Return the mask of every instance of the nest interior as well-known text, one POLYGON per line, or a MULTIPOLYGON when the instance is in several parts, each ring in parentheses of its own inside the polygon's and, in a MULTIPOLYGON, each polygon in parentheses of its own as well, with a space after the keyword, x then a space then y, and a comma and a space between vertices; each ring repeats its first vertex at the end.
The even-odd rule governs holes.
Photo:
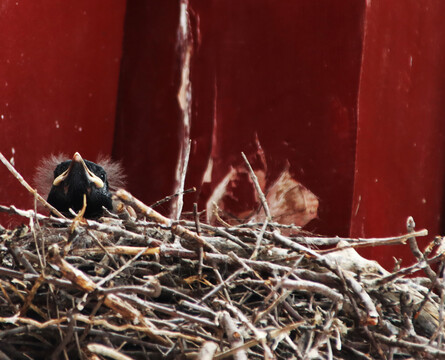
POLYGON ((123 203, 118 214, 111 214, 96 221, 81 218, 63 219, 0 205, 0 212, 22 216, 28 224, 11 230, 1 229, 0 241, 0 359, 225 359, 406 359, 411 358, 434 359, 445 358, 443 343, 443 295, 441 238, 436 238, 423 254, 417 248, 416 237, 427 235, 425 230, 416 232, 410 219, 406 235, 381 239, 348 239, 321 237, 301 232, 299 228, 269 221, 231 226, 223 223, 212 225, 201 222, 198 215, 177 221, 164 217, 122 189, 114 195, 123 203), (406 242, 418 260, 416 264, 389 272, 376 263, 360 256, 354 248, 366 246, 386 246, 406 242), (406 278, 421 269, 427 275, 423 278, 406 278))

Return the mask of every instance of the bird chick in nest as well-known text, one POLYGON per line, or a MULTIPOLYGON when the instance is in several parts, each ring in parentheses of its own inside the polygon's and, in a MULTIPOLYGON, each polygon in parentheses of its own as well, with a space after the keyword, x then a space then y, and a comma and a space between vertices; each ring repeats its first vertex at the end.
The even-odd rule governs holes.
POLYGON ((68 217, 74 217, 70 209, 76 213, 82 209, 85 195, 87 204, 84 218, 97 218, 103 215, 103 208, 113 210, 112 196, 110 190, 114 190, 123 186, 125 181, 121 165, 112 161, 108 158, 100 158, 96 163, 83 159, 77 151, 71 160, 67 160, 66 155, 51 156, 43 160, 38 167, 35 179, 37 190, 43 197, 47 197, 47 201, 64 215, 68 217))

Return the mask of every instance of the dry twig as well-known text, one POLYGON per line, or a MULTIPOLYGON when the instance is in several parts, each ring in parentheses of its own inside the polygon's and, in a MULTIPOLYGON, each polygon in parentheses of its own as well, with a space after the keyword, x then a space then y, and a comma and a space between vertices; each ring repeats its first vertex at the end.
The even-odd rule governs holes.
POLYGON ((291 238, 267 229, 269 223, 275 230, 286 226, 268 222, 223 228, 200 223, 196 208, 194 221, 172 220, 156 212, 125 191, 119 190, 116 195, 146 217, 150 222, 125 216, 123 221, 116 217, 86 222, 50 217, 28 210, 0 206, 1 212, 39 221, 40 226, 12 229, 0 234, 0 351, 12 359, 23 353, 29 358, 62 357, 71 359, 108 357, 117 359, 174 358, 221 359, 229 357, 255 359, 320 358, 339 359, 352 358, 388 358, 397 351, 402 358, 445 359, 442 346, 444 314, 440 311, 445 297, 432 291, 439 278, 431 265, 443 260, 443 254, 426 253, 419 257, 416 264, 391 273, 358 255, 353 248, 364 246, 385 246, 425 235, 427 231, 410 231, 402 236, 380 239, 329 239, 340 244, 336 251, 313 248, 313 244, 323 242, 325 238, 299 235, 291 238), (426 266, 432 270, 426 288, 403 276, 426 266), (172 240, 172 232, 187 248, 172 240))

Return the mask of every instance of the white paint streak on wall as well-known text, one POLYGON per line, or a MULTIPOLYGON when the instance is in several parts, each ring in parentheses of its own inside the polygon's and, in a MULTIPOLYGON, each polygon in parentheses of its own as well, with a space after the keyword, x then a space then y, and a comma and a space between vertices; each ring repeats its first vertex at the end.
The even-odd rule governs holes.
POLYGON ((182 193, 184 190, 185 176, 188 160, 188 154, 190 150, 190 138, 191 116, 192 94, 192 85, 190 79, 190 64, 193 46, 192 36, 190 32, 189 5, 188 0, 180 0, 180 13, 178 31, 178 48, 180 52, 181 62, 181 82, 177 97, 182 116, 182 135, 180 138, 180 150, 178 155, 178 159, 175 176, 176 184, 176 191, 179 195, 175 204, 173 204, 172 213, 172 217, 179 219, 183 205, 183 197, 182 193))
POLYGON ((213 110, 213 124, 211 142, 211 151, 207 162, 207 166, 203 176, 202 183, 211 183, 212 181, 213 163, 213 159, 216 154, 215 154, 217 147, 217 98, 218 94, 217 87, 217 80, 215 76, 214 83, 214 87, 213 110))
POLYGON ((12 166, 15 166, 15 149, 13 146, 11 149, 11 153, 12 155, 10 159, 9 158, 9 162, 10 162, 12 166))

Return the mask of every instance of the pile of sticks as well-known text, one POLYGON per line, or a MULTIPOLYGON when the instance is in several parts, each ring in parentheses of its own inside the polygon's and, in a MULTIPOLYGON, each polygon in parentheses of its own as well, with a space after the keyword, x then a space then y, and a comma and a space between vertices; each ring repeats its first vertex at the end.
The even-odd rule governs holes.
POLYGON ((335 359, 445 359, 443 320, 444 291, 442 239, 438 238, 421 254, 415 238, 427 235, 426 230, 415 231, 413 219, 408 219, 406 235, 382 239, 349 239, 318 237, 303 233, 297 228, 268 221, 231 226, 223 223, 217 226, 202 223, 196 211, 192 220, 170 220, 122 190, 118 190, 114 197, 122 203, 119 215, 111 214, 99 220, 67 219, 46 216, 31 210, 24 211, 11 206, 0 206, 0 212, 22 216, 27 225, 12 230, 0 229, 0 359, 335 359), (413 265, 390 273, 374 262, 362 258, 354 248, 385 245, 405 244, 411 248, 418 261, 413 265), (406 276, 420 270, 424 271, 426 278, 410 278, 406 276))

